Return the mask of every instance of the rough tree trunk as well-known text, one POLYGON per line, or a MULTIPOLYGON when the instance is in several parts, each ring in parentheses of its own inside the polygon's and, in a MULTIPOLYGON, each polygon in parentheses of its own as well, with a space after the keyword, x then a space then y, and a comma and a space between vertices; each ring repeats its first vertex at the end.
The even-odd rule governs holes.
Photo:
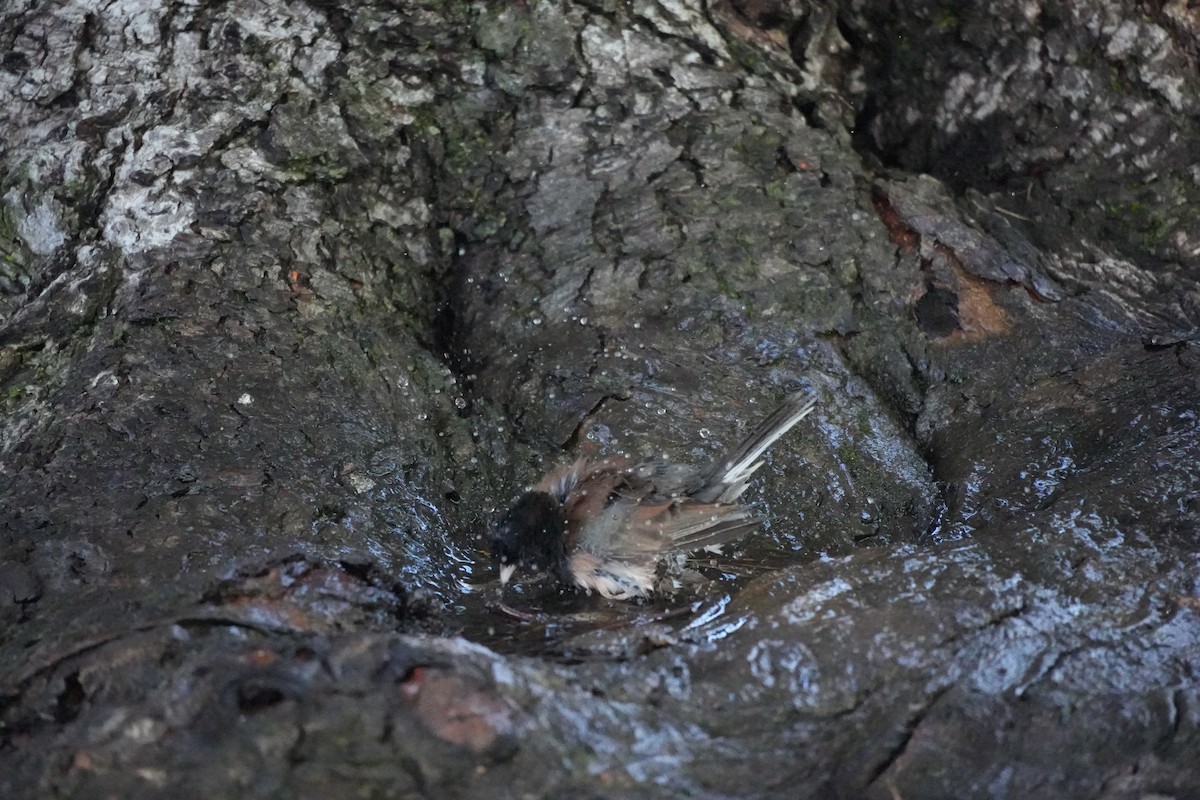
POLYGON ((0 27, 0 797, 672 796, 727 797, 1127 797, 1200 795, 1199 434, 1200 196, 1196 11, 1181 1, 1150 8, 1100 0, 1031 3, 737 2, 224 3, 77 2, 6 5, 0 27), (481 541, 494 511, 548 464, 582 453, 666 451, 697 464, 721 450, 784 393, 803 385, 820 397, 819 412, 778 447, 751 494, 770 524, 704 586, 645 605, 613 603, 530 583, 500 598, 481 541), (501 599, 531 619, 502 616, 501 599))

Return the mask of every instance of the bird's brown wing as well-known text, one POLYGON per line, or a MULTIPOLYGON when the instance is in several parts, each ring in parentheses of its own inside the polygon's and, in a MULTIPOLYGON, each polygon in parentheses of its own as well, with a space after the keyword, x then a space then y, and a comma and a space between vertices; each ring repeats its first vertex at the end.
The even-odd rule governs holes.
POLYGON ((669 543, 668 550, 675 552, 688 552, 708 547, 718 546, 740 538, 758 527, 759 522, 753 518, 747 509, 735 504, 709 504, 686 501, 672 502, 647 518, 643 524, 657 529, 659 538, 669 543))
POLYGON ((637 526, 653 495, 653 485, 620 469, 597 469, 589 472, 568 495, 563 504, 567 530, 566 548, 569 552, 578 548, 605 558, 638 559, 652 558, 669 549, 669 541, 665 540, 656 526, 637 526))
POLYGON ((594 496, 598 493, 590 485, 594 483, 610 483, 627 474, 628 460, 622 457, 610 457, 596 460, 581 458, 570 464, 559 467, 546 474, 537 484, 532 487, 534 491, 546 492, 567 506, 579 500, 581 490, 587 496, 594 496))
POLYGON ((656 527, 648 526, 641 530, 631 528, 631 522, 638 508, 655 493, 650 481, 613 466, 597 462, 591 466, 583 465, 572 477, 573 485, 563 502, 567 533, 568 568, 576 585, 614 599, 626 599, 645 596, 653 592, 657 584, 656 574, 659 556, 668 549, 668 543, 656 527))
POLYGON ((623 599, 646 596, 658 590, 662 584, 660 569, 663 557, 724 543, 741 536, 758 525, 743 508, 731 505, 721 506, 676 500, 661 502, 635 502, 621 495, 610 495, 607 503, 596 513, 582 519, 569 534, 576 545, 569 550, 569 568, 575 583, 590 591, 596 591, 608 598, 623 599))
POLYGON ((676 552, 686 552, 723 544, 743 536, 759 525, 745 508, 734 505, 701 504, 684 500, 674 500, 659 502, 635 502, 625 499, 618 499, 585 518, 586 522, 577 527, 577 545, 583 549, 604 557, 629 561, 641 561, 676 552))
POLYGON ((758 525, 747 510, 735 504, 701 503, 685 495, 665 494, 655 478, 659 473, 627 468, 625 461, 580 462, 546 479, 543 491, 562 492, 569 569, 576 584, 610 598, 623 599, 648 595, 659 586, 659 569, 663 556, 719 545, 740 537, 758 525))

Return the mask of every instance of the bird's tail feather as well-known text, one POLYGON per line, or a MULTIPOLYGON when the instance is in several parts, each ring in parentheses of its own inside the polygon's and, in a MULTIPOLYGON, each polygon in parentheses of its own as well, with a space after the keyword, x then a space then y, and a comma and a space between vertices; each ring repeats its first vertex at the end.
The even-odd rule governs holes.
POLYGON ((798 392, 789 396, 784 402, 723 458, 716 461, 703 476, 701 487, 693 496, 705 501, 727 503, 733 502, 745 491, 749 478, 762 463, 759 459, 773 444, 813 410, 816 403, 815 397, 804 392, 798 392))

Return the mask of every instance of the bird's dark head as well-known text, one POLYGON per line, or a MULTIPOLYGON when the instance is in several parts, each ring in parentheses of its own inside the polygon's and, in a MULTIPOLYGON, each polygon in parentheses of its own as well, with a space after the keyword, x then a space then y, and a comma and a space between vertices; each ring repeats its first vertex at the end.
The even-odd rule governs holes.
POLYGON ((554 497, 544 492, 532 491, 522 495, 494 526, 491 532, 491 549, 500 569, 501 584, 507 583, 517 568, 537 570, 560 570, 565 562, 565 525, 562 506, 554 497))

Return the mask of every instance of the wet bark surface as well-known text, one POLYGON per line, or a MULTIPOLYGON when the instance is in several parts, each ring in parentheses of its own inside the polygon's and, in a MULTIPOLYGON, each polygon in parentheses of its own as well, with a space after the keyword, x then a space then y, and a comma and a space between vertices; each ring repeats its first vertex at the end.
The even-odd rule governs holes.
POLYGON ((988 5, 589 2, 566 4, 43 4, 0 11, 0 390, 0 797, 200 796, 1190 797, 1200 795, 1199 346, 1196 12, 1180 2, 1153 9, 1108 1, 988 5), (500 594, 482 540, 495 511, 547 467, 581 455, 659 453, 702 465, 798 387, 819 397, 818 411, 775 448, 747 498, 767 524, 735 553, 696 564, 708 581, 644 604, 608 602, 531 580, 500 594))

